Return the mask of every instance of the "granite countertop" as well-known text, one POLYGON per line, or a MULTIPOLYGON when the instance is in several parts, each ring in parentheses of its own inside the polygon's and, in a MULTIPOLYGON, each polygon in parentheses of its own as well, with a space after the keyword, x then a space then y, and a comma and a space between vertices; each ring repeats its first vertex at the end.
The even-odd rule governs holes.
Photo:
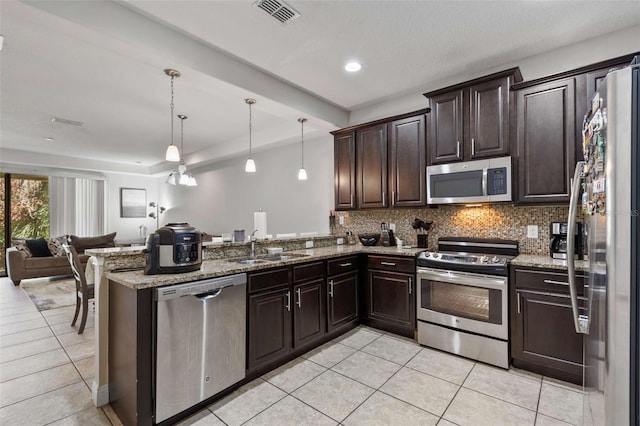
MULTIPOLYGON (((511 260, 511 265, 537 268, 567 270, 567 260, 554 259, 549 256, 522 254, 511 260)), ((589 268, 589 262, 582 260, 575 260, 575 268, 577 271, 588 272, 589 268)))
MULTIPOLYGON (((413 247, 405 248, 376 246, 368 247, 359 245, 340 245, 302 250, 288 251, 282 254, 305 255, 284 261, 272 261, 251 265, 242 265, 226 259, 204 260, 200 270, 186 273, 172 274, 144 275, 142 270, 119 272, 106 272, 107 278, 133 289, 143 289, 188 282, 265 269, 332 258, 344 255, 364 253, 414 257, 426 249, 413 247)), ((95 256, 112 257, 120 255, 140 254, 143 247, 129 247, 130 250, 104 249, 94 249, 86 252, 95 256)))

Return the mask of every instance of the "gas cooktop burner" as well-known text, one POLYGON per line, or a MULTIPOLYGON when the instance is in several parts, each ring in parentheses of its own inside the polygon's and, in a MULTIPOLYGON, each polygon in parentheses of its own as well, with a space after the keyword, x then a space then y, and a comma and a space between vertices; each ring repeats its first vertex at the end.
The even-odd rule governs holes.
POLYGON ((487 273, 498 275, 506 275, 508 262, 514 257, 518 255, 518 241, 507 240, 450 237, 441 237, 438 241, 438 251, 427 251, 420 254, 417 260, 417 266, 448 270, 487 273))

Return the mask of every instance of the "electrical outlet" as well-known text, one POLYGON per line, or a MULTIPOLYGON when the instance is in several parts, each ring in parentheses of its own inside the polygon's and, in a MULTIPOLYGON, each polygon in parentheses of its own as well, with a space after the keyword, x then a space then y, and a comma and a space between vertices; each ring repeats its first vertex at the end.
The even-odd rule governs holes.
POLYGON ((396 231, 396 224, 394 223, 389 223, 389 229, 395 233, 396 231))
POLYGON ((336 244, 339 245, 343 245, 344 243, 344 238, 340 238, 342 237, 338 238, 337 239, 336 244))
POLYGON ((345 222, 344 216, 340 215, 338 216, 339 224, 344 226, 345 222))
POLYGON ((313 248, 314 246, 313 240, 309 240, 308 242, 307 240, 305 245, 307 249, 313 248))
POLYGON ((538 239, 538 226, 536 225, 528 225, 527 228, 527 237, 530 238, 534 239, 538 239))

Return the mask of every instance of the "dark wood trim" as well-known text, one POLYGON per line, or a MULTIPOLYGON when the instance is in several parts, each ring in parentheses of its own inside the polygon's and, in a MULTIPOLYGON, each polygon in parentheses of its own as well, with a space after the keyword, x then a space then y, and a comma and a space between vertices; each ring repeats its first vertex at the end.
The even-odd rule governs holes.
POLYGON ((522 75, 519 67, 515 67, 498 72, 453 85, 429 92, 424 93, 423 96, 428 98, 453 91, 461 90, 477 84, 496 79, 513 76, 512 82, 522 82, 522 75))
POLYGON ((412 117, 418 115, 430 113, 431 109, 429 108, 425 108, 416 111, 402 114, 390 117, 380 119, 365 123, 355 125, 330 132, 330 134, 335 135, 351 132, 367 127, 372 126, 389 123, 389 122, 407 118, 412 117))
POLYGON ((640 51, 632 54, 622 56, 595 63, 589 65, 563 72, 548 76, 543 77, 533 80, 518 83, 511 86, 511 90, 518 90, 539 84, 574 76, 603 68, 619 66, 625 64, 630 64, 636 55, 640 54, 640 51))

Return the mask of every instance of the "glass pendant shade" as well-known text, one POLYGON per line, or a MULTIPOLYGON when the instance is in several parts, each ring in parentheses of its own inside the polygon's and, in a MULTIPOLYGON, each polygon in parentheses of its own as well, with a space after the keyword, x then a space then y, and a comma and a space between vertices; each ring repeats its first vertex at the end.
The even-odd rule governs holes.
POLYGON ((171 172, 166 181, 166 183, 172 185, 176 185, 176 178, 174 172, 171 172))
POLYGON ((245 168, 245 172, 251 173, 255 173, 256 171, 256 166, 254 160, 251 158, 250 158, 246 161, 245 168))
POLYGON ((196 180, 193 176, 189 175, 189 179, 187 185, 188 186, 197 186, 197 184, 196 180))
POLYGON ((189 176, 186 174, 181 174, 179 181, 179 184, 182 185, 187 185, 189 182, 189 176))
POLYGON ((180 160, 180 156, 179 151, 177 146, 172 144, 168 146, 166 153, 166 158, 165 156, 166 161, 177 162, 181 161, 180 160))
POLYGON ((305 169, 304 168, 300 168, 298 174, 298 180, 307 180, 307 173, 305 169))

